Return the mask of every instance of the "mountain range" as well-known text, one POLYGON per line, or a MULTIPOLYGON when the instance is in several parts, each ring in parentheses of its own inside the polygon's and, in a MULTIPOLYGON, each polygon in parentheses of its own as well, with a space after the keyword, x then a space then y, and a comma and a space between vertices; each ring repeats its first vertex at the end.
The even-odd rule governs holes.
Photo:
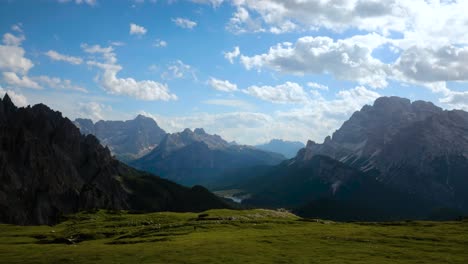
POLYGON ((297 160, 307 160, 316 155, 325 155, 372 175, 379 181, 402 191, 410 193, 429 201, 437 206, 457 208, 468 212, 468 194, 465 190, 468 186, 468 113, 460 110, 446 111, 428 102, 419 101, 411 102, 407 99, 396 97, 383 97, 376 100, 373 106, 366 106, 356 112, 331 137, 327 137, 322 145, 309 141, 307 145, 298 155, 297 160))
POLYGON ((255 147, 262 150, 267 151, 283 154, 282 155, 289 159, 295 157, 298 151, 303 148, 305 147, 304 143, 296 141, 287 141, 280 139, 273 139, 268 142, 263 144, 257 145, 255 147))
POLYGON ((157 174, 169 179, 185 185, 204 184, 208 184, 216 179, 226 171, 238 168, 242 168, 260 165, 274 165, 278 164, 285 159, 281 154, 259 150, 254 147, 229 143, 221 138, 219 135, 210 135, 200 128, 198 128, 193 131, 187 128, 183 132, 167 134, 156 148, 146 155, 136 160, 130 162, 129 164, 139 169, 157 174))
MULTIPOLYGON (((150 211, 198 211, 214 208, 227 208, 232 206, 197 184, 241 190, 243 194, 243 205, 249 207, 287 208, 302 216, 344 220, 377 220, 423 219, 436 215, 441 219, 468 213, 468 125, 468 113, 460 110, 444 110, 428 102, 410 100, 397 97, 383 97, 357 111, 336 131, 321 144, 310 141, 293 158, 286 160, 283 155, 249 146, 229 143, 217 135, 208 134, 201 128, 169 134, 160 129, 154 120, 143 116, 127 121, 100 121, 95 124, 91 120, 78 119, 74 123, 42 104, 19 109, 6 94, 0 103, 0 222, 21 224, 52 224, 58 222, 63 215, 98 208, 150 211), (113 158, 112 154, 127 161, 127 165, 113 158), (169 180, 194 187, 188 189, 169 180), (105 148, 93 134, 99 134, 105 148)), ((284 151, 289 142, 271 141, 268 147, 281 146, 284 151)))
POLYGON ((166 133, 163 129, 160 128, 154 119, 140 115, 139 114, 135 119, 124 121, 105 121, 101 120, 95 123, 89 119, 76 119, 74 123, 84 135, 91 134, 97 137, 103 145, 107 146, 116 157, 123 161, 129 161, 141 157, 149 152, 158 145, 161 140, 165 137, 166 133))
POLYGON ((0 222, 19 224, 52 224, 58 222, 63 215, 96 208, 139 210, 146 211, 201 211, 212 208, 227 208, 227 204, 201 186, 187 188, 150 174, 138 171, 114 159, 108 148, 102 146, 93 135, 82 135, 79 130, 69 119, 62 117, 61 113, 52 110, 41 104, 18 109, 12 102, 9 95, 0 100, 0 222))
POLYGON ((331 137, 327 137, 322 144, 309 141, 306 147, 300 150, 294 158, 272 167, 255 168, 237 174, 237 183, 232 180, 236 175, 230 175, 230 188, 241 189, 250 194, 250 198, 241 202, 251 206, 292 208, 301 216, 328 218, 340 220, 391 220, 409 218, 426 218, 444 211, 457 215, 468 214, 468 195, 465 191, 468 185, 468 113, 460 110, 443 110, 429 102, 415 101, 397 97, 383 97, 376 100, 372 106, 367 105, 355 113, 331 137), (255 178, 250 176, 243 178, 238 176, 256 174, 255 178))

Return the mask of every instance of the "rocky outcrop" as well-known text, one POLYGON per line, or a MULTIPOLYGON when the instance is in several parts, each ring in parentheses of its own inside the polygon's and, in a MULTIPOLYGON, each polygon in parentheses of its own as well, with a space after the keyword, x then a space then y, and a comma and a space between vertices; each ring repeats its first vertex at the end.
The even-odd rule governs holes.
POLYGON ((61 215, 73 213, 82 210, 98 208, 121 209, 192 211, 224 207, 224 203, 202 188, 189 189, 151 175, 137 171, 113 159, 108 148, 102 146, 94 136, 81 134, 79 130, 71 121, 42 104, 24 108, 17 108, 11 101, 7 94, 0 103, 0 222, 23 224, 52 224, 57 222, 61 215))
POLYGON ((166 134, 166 132, 159 127, 153 119, 139 114, 135 119, 124 121, 105 121, 101 120, 94 124, 90 119, 76 119, 74 122, 84 135, 90 134, 94 135, 100 140, 103 145, 107 146, 116 157, 123 161, 129 161, 140 157, 148 153, 159 144, 166 134))
POLYGON ((381 182, 430 201, 436 206, 455 208, 468 211, 468 196, 464 190, 468 187, 468 120, 468 113, 460 110, 445 111, 429 102, 417 101, 411 103, 408 99, 393 97, 383 97, 376 100, 373 106, 364 106, 360 111, 356 112, 331 137, 327 137, 322 145, 309 141, 307 146, 299 152, 297 159, 302 160, 308 160, 317 155, 325 155, 373 175, 381 182))

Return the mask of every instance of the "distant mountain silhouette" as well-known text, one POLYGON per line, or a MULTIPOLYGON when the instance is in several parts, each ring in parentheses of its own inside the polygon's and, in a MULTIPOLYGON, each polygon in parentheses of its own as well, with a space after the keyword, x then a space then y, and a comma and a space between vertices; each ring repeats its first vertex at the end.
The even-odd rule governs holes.
POLYGON ((255 147, 259 149, 272 152, 279 153, 286 157, 287 158, 292 158, 296 156, 297 152, 301 149, 305 147, 305 144, 301 142, 295 141, 286 141, 279 139, 273 139, 269 142, 264 144, 256 145, 255 147))
POLYGON ((91 134, 97 137, 103 145, 108 147, 114 155, 121 160, 126 161, 132 160, 140 157, 148 153, 159 144, 166 134, 164 130, 159 127, 153 119, 139 114, 135 119, 124 121, 105 121, 101 120, 95 123, 88 119, 76 119, 74 122, 84 135, 91 134))
POLYGON ((182 132, 178 133, 168 134, 153 151, 129 164, 137 168, 157 174, 185 185, 204 184, 214 181, 224 172, 231 169, 248 167, 259 165, 273 165, 278 164, 285 158, 280 154, 259 150, 253 147, 228 143, 219 136, 207 134, 203 129, 198 128, 193 131, 186 129, 182 132))
POLYGON ((57 222, 62 215, 95 208, 122 209, 129 209, 149 211, 199 211, 211 208, 226 208, 226 204, 202 187, 197 186, 190 189, 152 175, 135 170, 112 158, 109 149, 103 147, 93 135, 83 136, 71 121, 42 104, 24 108, 17 108, 12 102, 9 95, 0 100, 0 222, 19 224, 52 224, 57 222))

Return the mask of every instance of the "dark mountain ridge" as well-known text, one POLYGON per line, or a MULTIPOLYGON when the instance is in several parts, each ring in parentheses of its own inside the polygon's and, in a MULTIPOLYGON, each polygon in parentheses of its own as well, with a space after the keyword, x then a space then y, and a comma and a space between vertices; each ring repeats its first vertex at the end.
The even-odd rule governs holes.
POLYGON ((226 204, 202 187, 186 188, 155 176, 135 170, 112 158, 109 149, 100 145, 99 141, 92 135, 83 136, 71 121, 42 104, 24 108, 17 108, 12 102, 9 95, 0 100, 0 222, 23 224, 52 224, 57 222, 61 215, 94 208, 123 209, 133 209, 149 211, 199 211, 211 208, 226 208, 226 204))

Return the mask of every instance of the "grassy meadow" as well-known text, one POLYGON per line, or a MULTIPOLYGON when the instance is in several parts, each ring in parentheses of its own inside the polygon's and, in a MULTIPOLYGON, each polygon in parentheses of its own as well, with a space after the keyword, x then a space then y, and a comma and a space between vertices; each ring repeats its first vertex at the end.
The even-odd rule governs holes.
POLYGON ((468 263, 468 221, 448 222, 424 222, 416 221, 381 223, 342 223, 312 219, 302 219, 287 212, 256 209, 240 211, 226 210, 212 210, 202 213, 161 213, 137 214, 121 211, 109 211, 85 212, 70 216, 63 222, 55 226, 28 226, 0 225, 0 263, 338 263, 468 263))

